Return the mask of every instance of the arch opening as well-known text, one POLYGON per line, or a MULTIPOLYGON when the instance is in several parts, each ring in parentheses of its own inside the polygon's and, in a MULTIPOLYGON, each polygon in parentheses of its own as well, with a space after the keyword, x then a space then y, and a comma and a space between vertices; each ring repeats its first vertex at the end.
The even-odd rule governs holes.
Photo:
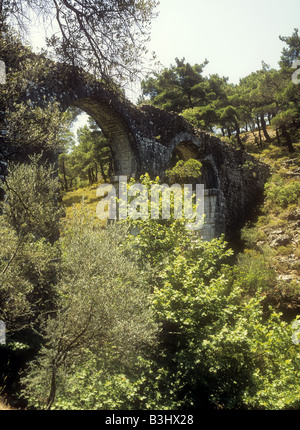
POLYGON ((188 141, 186 142, 182 142, 176 145, 173 151, 170 163, 170 168, 173 168, 179 160, 187 161, 188 160, 192 158, 200 161, 201 156, 201 152, 200 148, 195 145, 194 143, 188 141))
POLYGON ((202 166, 201 175, 198 179, 198 183, 204 184, 205 189, 209 190, 214 189, 219 189, 218 178, 214 167, 210 159, 206 156, 204 156, 203 151, 197 146, 193 143, 188 141, 179 143, 174 149, 171 159, 170 164, 170 168, 173 168, 179 160, 186 161, 190 159, 194 159, 201 162, 202 166))
POLYGON ((220 200, 220 190, 218 176, 216 170, 210 157, 204 155, 200 147, 196 146, 193 142, 180 142, 174 149, 171 159, 170 168, 174 167, 179 160, 187 161, 191 158, 201 162, 202 165, 200 177, 195 180, 195 183, 204 184, 204 212, 205 216, 204 225, 201 231, 201 236, 203 240, 211 240, 214 238, 219 236, 220 230, 219 226, 220 200))
POLYGON ((139 170, 139 159, 135 141, 131 133, 129 128, 124 119, 121 115, 105 103, 103 103, 98 99, 86 98, 80 98, 72 102, 71 106, 78 108, 87 113, 96 123, 102 131, 108 142, 111 150, 113 161, 113 171, 115 176, 123 175, 132 176, 139 170))

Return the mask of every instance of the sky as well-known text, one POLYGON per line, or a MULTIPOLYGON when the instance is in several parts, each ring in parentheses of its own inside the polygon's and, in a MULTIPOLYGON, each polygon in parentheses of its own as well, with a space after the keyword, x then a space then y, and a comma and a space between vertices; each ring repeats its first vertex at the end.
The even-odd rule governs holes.
POLYGON ((238 83, 240 79, 261 68, 262 61, 274 68, 278 68, 278 62, 285 43, 279 40, 279 36, 291 36, 295 28, 300 28, 300 0, 160 0, 159 16, 153 21, 149 49, 155 52, 163 66, 168 67, 175 62, 175 58, 184 59, 192 65, 201 63, 206 59, 210 62, 204 69, 204 75, 216 73, 229 78, 229 82, 238 83))

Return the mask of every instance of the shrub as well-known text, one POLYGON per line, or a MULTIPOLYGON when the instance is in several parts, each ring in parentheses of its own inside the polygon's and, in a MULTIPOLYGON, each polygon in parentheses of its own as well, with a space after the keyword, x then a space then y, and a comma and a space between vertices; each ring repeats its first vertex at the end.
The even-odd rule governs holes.
POLYGON ((17 233, 19 237, 24 237, 28 234, 32 234, 37 239, 44 238, 52 243, 58 239, 59 235, 59 224, 60 218, 63 212, 60 205, 60 186, 53 167, 46 167, 40 163, 41 156, 33 156, 29 164, 10 164, 4 187, 6 195, 3 207, 3 213, 6 220, 14 229, 17 233))
POLYGON ((274 178, 265 185, 266 197, 268 201, 272 204, 281 208, 286 208, 290 205, 297 204, 300 196, 300 183, 295 180, 286 181, 279 176, 274 175, 274 178))
POLYGON ((110 376, 113 380, 121 373, 136 370, 136 357, 153 346, 158 327, 153 318, 153 312, 149 305, 150 293, 147 284, 147 277, 139 272, 134 261, 134 253, 126 242, 127 226, 109 223, 105 229, 96 228, 90 216, 84 210, 77 213, 73 218, 73 222, 63 234, 61 245, 62 254, 60 268, 60 276, 56 286, 57 295, 55 316, 47 321, 44 330, 44 346, 34 361, 30 364, 27 374, 23 379, 24 387, 24 395, 28 398, 31 405, 36 405, 40 408, 72 404, 74 391, 70 388, 70 381, 84 373, 91 375, 89 380, 83 386, 79 381, 74 390, 84 389, 82 402, 74 399, 74 404, 80 404, 82 408, 98 407, 99 403, 92 401, 94 386, 93 378, 100 383, 99 369, 95 365, 96 356, 100 363, 104 363, 104 372, 114 367, 115 371, 110 376), (56 394, 60 400, 56 405, 56 394), (90 363, 85 357, 92 357, 90 363), (86 403, 83 396, 87 394, 86 403), (91 394, 86 393, 90 388, 91 394))
POLYGON ((134 221, 134 225, 139 227, 133 239, 138 251, 140 267, 149 263, 156 275, 152 279, 153 296, 152 303, 156 315, 163 328, 159 345, 145 371, 143 380, 147 380, 147 387, 143 387, 141 398, 147 398, 140 407, 165 408, 229 409, 248 408, 272 409, 296 407, 300 400, 300 390, 295 389, 295 375, 300 375, 298 346, 292 343, 292 327, 281 319, 281 315, 271 308, 265 309, 264 292, 275 286, 276 276, 262 254, 252 251, 240 256, 236 267, 230 265, 232 252, 221 238, 206 243, 196 236, 191 237, 184 228, 184 224, 172 219, 165 223, 155 222, 154 229, 150 221, 134 221), (160 256, 155 259, 157 249, 160 256))

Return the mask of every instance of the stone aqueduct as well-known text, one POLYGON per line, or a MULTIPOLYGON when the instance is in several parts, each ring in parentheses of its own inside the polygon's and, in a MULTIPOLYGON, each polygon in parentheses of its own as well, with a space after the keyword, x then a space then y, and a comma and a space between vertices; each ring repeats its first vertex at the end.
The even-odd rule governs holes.
POLYGON ((163 180, 165 171, 169 168, 175 155, 185 160, 192 158, 200 160, 203 165, 203 173, 199 181, 205 185, 205 212, 206 216, 203 237, 207 239, 218 236, 223 233, 229 238, 233 237, 250 217, 262 195, 265 181, 269 170, 244 151, 235 149, 207 133, 195 129, 179 115, 167 112, 149 105, 135 106, 121 94, 109 88, 81 70, 58 63, 50 63, 49 72, 40 76, 37 81, 29 83, 25 96, 34 103, 41 104, 56 99, 63 111, 73 105, 83 110, 95 120, 109 141, 114 160, 114 170, 116 177, 125 175, 137 178, 146 171, 152 176, 160 176, 163 180))

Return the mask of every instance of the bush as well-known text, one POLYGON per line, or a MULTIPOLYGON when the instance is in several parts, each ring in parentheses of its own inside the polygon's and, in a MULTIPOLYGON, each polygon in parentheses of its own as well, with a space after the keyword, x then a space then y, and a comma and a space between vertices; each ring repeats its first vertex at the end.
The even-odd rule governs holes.
POLYGON ((246 250, 238 256, 236 264, 233 268, 233 271, 235 275, 235 281, 242 289, 246 293, 252 296, 262 292, 271 291, 276 284, 276 274, 274 270, 271 266, 268 259, 264 253, 263 254, 254 250, 246 250))
POLYGON ((269 202, 275 206, 279 206, 279 207, 284 209, 288 207, 288 205, 297 204, 300 196, 300 184, 297 180, 286 181, 282 178, 280 176, 274 175, 273 179, 265 185, 266 197, 269 202))
MULTIPOLYGON (((231 265, 233 252, 222 238, 207 242, 185 230, 185 220, 128 220, 124 223, 109 224, 105 229, 96 229, 88 217, 74 216, 72 226, 63 234, 61 274, 57 287, 57 315, 46 324, 45 346, 30 367, 24 380, 25 393, 31 404, 40 408, 53 406, 59 409, 179 409, 183 408, 212 409, 283 409, 300 407, 300 390, 295 382, 300 376, 299 346, 294 341, 295 329, 264 301, 265 292, 274 281, 274 274, 261 254, 251 251, 240 257, 235 266, 231 265)), ((150 185, 149 176, 144 176, 144 184, 150 185)))
MULTIPOLYGON (((134 259, 134 253, 126 242, 127 227, 116 224, 110 224, 104 229, 96 228, 90 216, 83 210, 75 214, 72 222, 63 233, 63 239, 61 243, 61 253, 60 275, 56 287, 56 314, 47 321, 44 330, 44 346, 34 361, 30 364, 27 374, 23 379, 24 393, 30 404, 42 408, 58 407, 75 404, 85 409, 99 407, 101 394, 98 400, 95 385, 102 391, 101 376, 95 360, 102 365, 104 372, 108 372, 110 379, 115 380, 120 373, 137 372, 136 358, 153 346, 158 327, 154 320, 149 301, 150 293, 147 284, 148 278, 138 271, 134 259), (90 379, 83 384, 81 382, 83 373, 90 375, 90 379), (74 392, 83 389, 82 398, 74 398, 74 392), (79 381, 72 389, 70 383, 80 376, 79 381)), ((111 405, 118 400, 111 399, 111 405)), ((108 400, 102 404, 109 405, 108 400)))
POLYGON ((60 218, 63 213, 60 204, 60 186, 59 181, 52 166, 46 167, 40 162, 41 156, 33 156, 29 164, 10 164, 4 186, 6 195, 3 207, 3 213, 6 220, 13 228, 20 237, 26 237, 27 234, 31 234, 37 239, 44 238, 53 243, 59 238, 59 224, 60 218))
POLYGON ((143 221, 134 221, 133 225, 139 227, 133 239, 139 253, 141 268, 149 263, 156 275, 152 278, 153 297, 152 304, 158 321, 163 327, 159 345, 145 371, 144 378, 147 382, 147 387, 142 387, 141 398, 148 399, 141 403, 141 407, 161 408, 234 409, 271 409, 296 407, 300 400, 300 390, 295 389, 295 375, 300 376, 299 354, 298 346, 292 343, 292 327, 281 319, 281 315, 269 307, 266 313, 265 291, 274 285, 275 274, 261 254, 251 251, 240 257, 236 266, 230 265, 232 252, 221 238, 206 242, 189 234, 184 227, 184 222, 170 220, 163 222, 143 221))
MULTIPOLYGON (((295 389, 292 375, 300 375, 298 346, 293 344, 291 326, 281 320, 281 316, 270 308, 266 315, 263 292, 274 282, 274 273, 257 253, 244 256, 234 270, 228 263, 231 252, 222 240, 207 242, 193 240, 189 245, 182 248, 180 240, 169 252, 169 258, 165 255, 164 265, 160 265, 158 278, 154 287, 153 304, 157 317, 163 328, 160 345, 144 377, 148 381, 142 395, 148 399, 142 406, 146 404, 153 408, 163 408, 232 409, 247 408, 274 409, 296 406, 300 398, 300 391, 295 389)), ((137 237, 138 243, 147 242, 146 230, 142 230, 137 237)), ((165 237, 171 232, 166 226, 165 237)), ((149 260, 145 252, 145 261, 149 260)))

